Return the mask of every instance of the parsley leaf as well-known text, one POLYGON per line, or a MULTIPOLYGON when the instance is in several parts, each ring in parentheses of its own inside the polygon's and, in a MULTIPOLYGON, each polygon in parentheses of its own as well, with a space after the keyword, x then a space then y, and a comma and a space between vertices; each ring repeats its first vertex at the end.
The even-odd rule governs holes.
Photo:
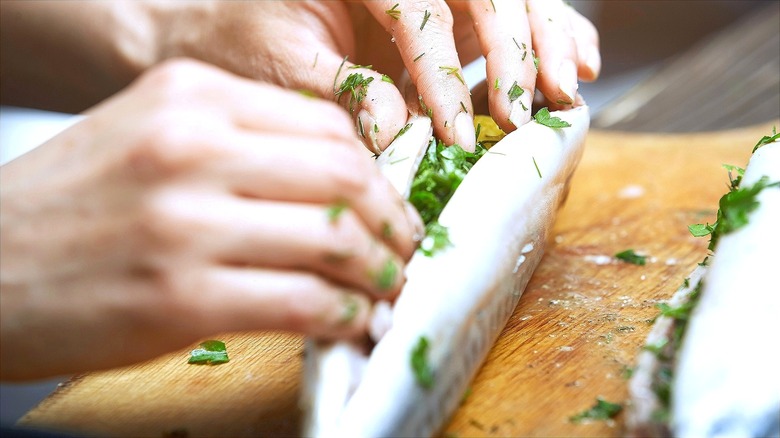
POLYGON ((513 102, 521 96, 524 92, 524 91, 517 83, 517 81, 514 81, 513 85, 511 86, 509 91, 508 92, 509 99, 510 103, 513 102))
POLYGON ((428 362, 428 357, 429 341, 427 337, 421 336, 411 353, 410 362, 411 367, 418 385, 425 389, 429 389, 433 386, 434 380, 434 374, 432 369, 428 362))
POLYGON ((549 110, 545 107, 539 110, 534 116, 535 121, 540 124, 554 129, 561 128, 569 127, 571 126, 567 121, 562 120, 558 117, 551 116, 549 110))
POLYGON ((199 348, 192 350, 189 357, 188 363, 193 364, 203 364, 214 365, 228 362, 229 360, 224 342, 217 340, 208 340, 199 344, 199 348))
POLYGON ((451 244, 447 227, 442 226, 436 221, 432 221, 425 226, 426 235, 420 244, 420 249, 423 254, 430 257, 435 253, 452 245, 451 244))
POLYGON ((763 146, 770 143, 780 140, 780 133, 777 133, 776 128, 777 127, 773 127, 773 129, 772 136, 766 136, 762 137, 754 147, 752 151, 753 153, 758 149, 763 146))
POLYGON ((606 420, 615 417, 622 409, 622 405, 620 404, 609 402, 600 397, 597 397, 595 405, 589 409, 584 411, 569 418, 570 422, 578 423, 587 419, 600 420, 606 420))
POLYGON ((637 265, 646 265, 646 256, 636 254, 631 248, 626 250, 615 254, 615 258, 625 261, 625 262, 637 265))

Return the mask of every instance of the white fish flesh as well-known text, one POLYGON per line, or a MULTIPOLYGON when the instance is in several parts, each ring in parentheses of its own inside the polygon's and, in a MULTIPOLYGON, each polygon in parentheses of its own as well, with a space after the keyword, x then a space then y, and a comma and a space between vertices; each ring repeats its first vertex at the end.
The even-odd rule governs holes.
MULTIPOLYGON (((589 124, 588 107, 583 107, 551 114, 572 124, 568 128, 554 129, 532 122, 521 127, 493 146, 472 168, 441 213, 438 222, 448 228, 451 246, 428 257, 418 250, 406 267, 407 282, 389 314, 392 320, 372 350, 358 343, 339 342, 335 343, 308 342, 302 405, 306 416, 304 433, 308 436, 341 437, 429 436, 438 431, 457 407, 468 385, 513 311, 526 285, 539 262, 557 211, 566 195, 570 178, 581 156, 589 124), (426 360, 433 371, 434 382, 430 388, 424 388, 417 382, 410 363, 412 352, 422 336, 430 342, 426 360)), ((416 166, 430 139, 430 121, 422 116, 377 160, 401 193, 406 193, 416 166), (399 165, 410 166, 406 171, 391 168, 399 165)))

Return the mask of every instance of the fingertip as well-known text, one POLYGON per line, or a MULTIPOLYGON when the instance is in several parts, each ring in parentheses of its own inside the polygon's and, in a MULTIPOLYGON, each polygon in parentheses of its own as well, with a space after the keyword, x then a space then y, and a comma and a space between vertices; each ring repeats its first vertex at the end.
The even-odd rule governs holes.
POLYGON ((586 50, 583 63, 586 71, 581 74, 582 79, 588 81, 593 81, 597 79, 600 73, 602 62, 599 48, 594 45, 590 45, 586 50))
POLYGON ((564 59, 561 63, 558 69, 558 90, 564 95, 564 99, 561 99, 563 104, 572 104, 575 100, 578 87, 577 77, 577 67, 573 61, 569 59, 564 59))
POLYGON ((476 134, 473 117, 468 112, 460 112, 455 118, 453 125, 454 129, 454 143, 459 145, 463 150, 470 152, 474 152, 476 147, 476 134))

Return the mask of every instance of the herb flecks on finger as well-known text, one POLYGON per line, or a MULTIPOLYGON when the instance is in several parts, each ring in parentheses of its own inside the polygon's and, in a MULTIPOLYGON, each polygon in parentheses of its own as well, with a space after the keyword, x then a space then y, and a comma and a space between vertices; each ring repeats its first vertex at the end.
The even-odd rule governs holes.
POLYGON ((524 89, 518 85, 517 81, 514 81, 514 82, 507 94, 508 94, 509 99, 510 103, 514 102, 516 100, 521 96, 524 94, 524 89))
POLYGON ((353 296, 349 294, 343 294, 342 297, 342 313, 339 319, 338 323, 341 325, 347 325, 353 321, 359 312, 360 308, 359 301, 353 296))
POLYGON ((339 201, 327 207, 326 213, 329 223, 333 224, 337 223, 339 219, 348 208, 348 204, 343 201, 339 201))
POLYGON ((199 344, 199 348, 195 349, 190 352, 189 364, 198 364, 215 365, 225 363, 229 361, 225 343, 218 340, 208 340, 199 344))
POLYGON ((464 85, 466 85, 465 81, 461 75, 460 73, 460 69, 458 67, 450 66, 441 66, 440 65, 439 70, 445 71, 447 75, 451 75, 457 78, 459 82, 460 82, 464 85))
POLYGON ((376 286, 381 290, 390 290, 396 282, 396 279, 399 273, 399 269, 393 258, 388 258, 382 266, 380 271, 377 274, 375 280, 376 286))
POLYGON ((349 110, 354 112, 354 103, 361 103, 365 98, 367 94, 367 86, 375 79, 372 77, 364 77, 362 73, 351 73, 341 84, 337 91, 336 89, 335 95, 338 103, 343 93, 348 92, 350 96, 349 103, 349 110))
POLYGON ((397 2, 393 7, 385 11, 385 13, 393 19, 395 20, 399 20, 400 19, 401 11, 398 9, 399 5, 397 2))

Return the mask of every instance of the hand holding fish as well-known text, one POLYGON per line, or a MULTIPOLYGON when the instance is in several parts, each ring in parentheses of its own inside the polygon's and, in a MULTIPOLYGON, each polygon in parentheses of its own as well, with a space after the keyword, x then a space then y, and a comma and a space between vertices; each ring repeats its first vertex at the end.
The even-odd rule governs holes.
POLYGON ((89 111, 87 118, 34 150, 1 167, 2 228, 2 379, 21 380, 131 364, 191 344, 200 338, 222 332, 244 330, 288 330, 329 338, 356 336, 366 332, 372 300, 397 296, 404 282, 402 268, 416 247, 413 235, 421 233, 419 216, 402 201, 351 132, 349 116, 335 104, 241 78, 196 61, 169 61, 149 71, 120 94, 89 111))

